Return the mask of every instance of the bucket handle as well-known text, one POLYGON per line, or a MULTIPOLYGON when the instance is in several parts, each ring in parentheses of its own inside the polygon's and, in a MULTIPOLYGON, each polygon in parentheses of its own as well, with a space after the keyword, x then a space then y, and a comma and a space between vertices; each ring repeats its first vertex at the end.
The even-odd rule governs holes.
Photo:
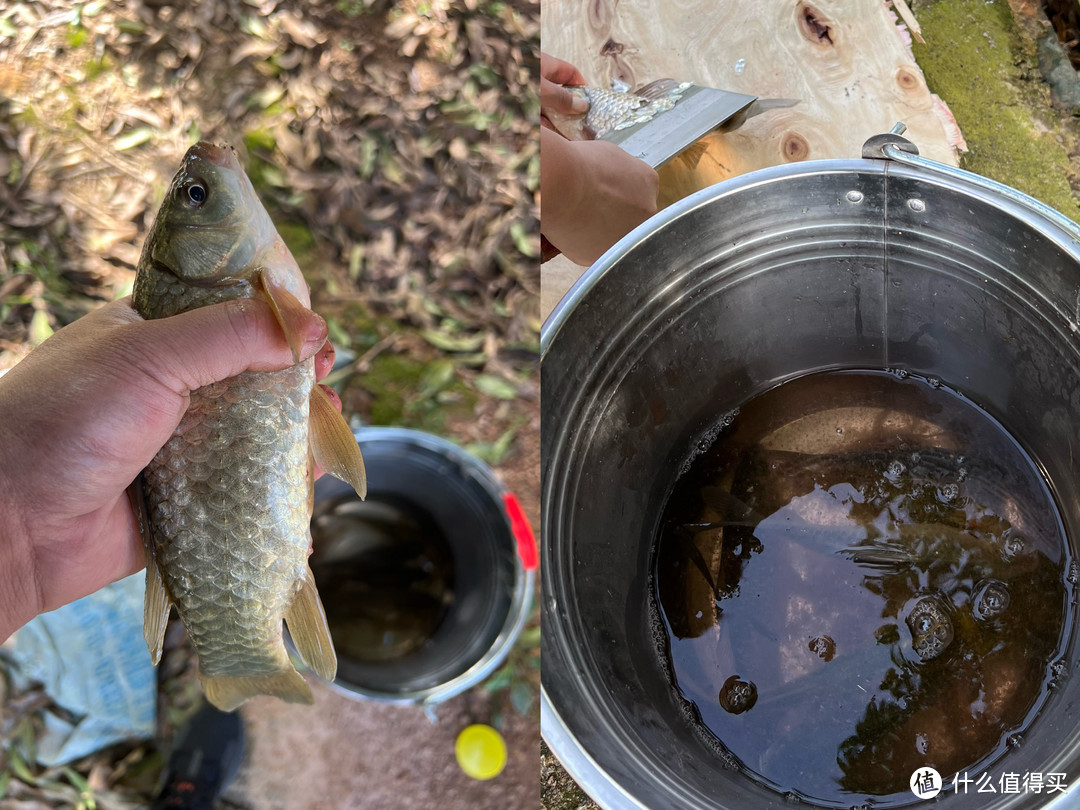
POLYGON ((507 490, 502 495, 503 505, 511 526, 511 530, 516 542, 518 555, 525 571, 535 570, 539 564, 538 550, 535 535, 515 493, 507 490))
POLYGON ((1057 210, 1022 192, 993 180, 919 155, 917 147, 901 135, 907 127, 899 121, 889 132, 871 137, 864 143, 862 153, 863 158, 883 159, 980 187, 1004 198, 1051 221, 1074 241, 1080 241, 1080 231, 1076 223, 1057 210))

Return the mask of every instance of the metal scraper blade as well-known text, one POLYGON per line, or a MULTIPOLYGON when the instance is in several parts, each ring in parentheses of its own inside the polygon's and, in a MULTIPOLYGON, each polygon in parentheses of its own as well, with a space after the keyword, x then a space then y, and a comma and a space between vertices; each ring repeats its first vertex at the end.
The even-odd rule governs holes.
POLYGON ((616 130, 600 138, 616 144, 624 150, 655 168, 676 155, 714 129, 722 125, 754 102, 758 97, 691 85, 672 109, 658 114, 652 119, 622 130, 616 130))

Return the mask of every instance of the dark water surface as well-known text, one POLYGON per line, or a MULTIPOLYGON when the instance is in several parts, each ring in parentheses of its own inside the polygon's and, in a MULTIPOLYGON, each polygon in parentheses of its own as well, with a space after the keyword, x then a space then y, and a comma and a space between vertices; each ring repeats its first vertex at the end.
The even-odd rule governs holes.
POLYGON ((678 691, 695 706, 702 722, 750 772, 779 789, 838 806, 913 802, 908 780, 917 768, 930 765, 949 782, 954 772, 977 771, 1018 741, 1051 687, 1067 607, 1065 539, 1053 497, 1034 463, 994 419, 936 382, 876 372, 829 372, 793 380, 751 401, 676 483, 662 517, 654 580, 668 639, 667 654, 678 691))
POLYGON ((422 648, 433 636, 449 610, 454 594, 454 564, 449 544, 436 522, 415 504, 374 492, 361 502, 352 493, 316 503, 312 523, 314 549, 311 566, 324 607, 337 655, 354 661, 375 662, 401 657, 422 648))

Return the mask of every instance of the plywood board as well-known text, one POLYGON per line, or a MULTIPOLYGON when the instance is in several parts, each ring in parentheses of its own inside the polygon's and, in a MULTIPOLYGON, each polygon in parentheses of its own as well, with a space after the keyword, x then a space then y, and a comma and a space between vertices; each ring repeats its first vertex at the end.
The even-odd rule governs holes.
MULTIPOLYGON (((732 176, 768 166, 813 159, 859 157, 863 141, 903 120, 923 156, 955 165, 962 139, 945 105, 929 91, 908 46, 907 33, 885 0, 611 0, 543 0, 542 49, 577 66, 590 84, 609 86, 615 78, 635 87, 664 77, 766 98, 797 99, 798 105, 757 115, 735 131, 708 137, 708 150, 693 169, 676 160, 661 169, 661 206, 732 176)), ((545 316, 583 270, 562 257, 543 266, 542 309, 545 316)))

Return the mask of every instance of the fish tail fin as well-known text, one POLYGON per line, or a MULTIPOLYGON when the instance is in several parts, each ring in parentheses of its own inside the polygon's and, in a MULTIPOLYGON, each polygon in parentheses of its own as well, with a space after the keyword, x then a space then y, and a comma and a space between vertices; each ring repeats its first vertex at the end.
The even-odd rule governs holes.
POLYGON ((284 668, 268 675, 247 677, 209 676, 200 675, 203 691, 209 701, 221 711, 233 711, 248 699, 258 695, 272 695, 291 703, 313 704, 313 696, 302 676, 287 662, 284 668))

